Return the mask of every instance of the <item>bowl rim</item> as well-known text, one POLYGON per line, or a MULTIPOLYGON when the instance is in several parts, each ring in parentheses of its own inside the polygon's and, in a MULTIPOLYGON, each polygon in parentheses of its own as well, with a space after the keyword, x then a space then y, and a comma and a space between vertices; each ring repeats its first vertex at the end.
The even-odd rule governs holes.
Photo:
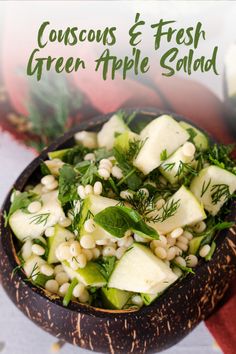
MULTIPOLYGON (((5 227, 4 224, 4 210, 8 210, 10 203, 10 197, 14 186, 21 190, 27 183, 27 181, 38 168, 41 162, 47 158, 48 152, 56 150, 74 136, 74 134, 85 129, 90 130, 107 121, 113 114, 117 113, 117 110, 109 113, 96 116, 86 121, 81 122, 75 127, 56 139, 53 143, 43 149, 41 153, 28 164, 13 184, 8 193, 1 207, 0 224, 0 234, 10 238, 11 248, 9 249, 4 248, 4 244, 2 244, 4 252, 5 252, 12 267, 13 271, 19 264, 19 260, 17 256, 14 241, 14 235, 9 226, 5 227)), ((19 269, 18 274, 22 282, 38 295, 69 311, 75 311, 78 313, 99 317, 114 317, 119 318, 121 315, 124 319, 124 315, 128 317, 134 315, 143 316, 158 303, 158 297, 153 303, 148 306, 144 306, 140 309, 116 310, 112 310, 100 308, 85 304, 73 301, 66 307, 63 306, 61 298, 57 295, 50 294, 48 291, 41 287, 38 287, 26 280, 26 276, 22 269, 19 269)), ((193 122, 189 120, 180 114, 152 107, 135 108, 129 107, 131 108, 121 108, 121 110, 128 114, 135 112, 155 118, 163 114, 171 115, 174 119, 186 121, 201 131, 206 133, 210 140, 217 141, 212 139, 211 135, 203 129, 199 127, 193 122)), ((189 282, 189 278, 194 276, 194 274, 188 274, 188 276, 178 280, 165 291, 165 296, 169 293, 181 283, 189 282)), ((202 268, 206 267, 206 263, 200 260, 195 272, 196 273, 200 273, 202 268)), ((218 244, 224 242, 225 236, 221 238, 217 237, 218 244)), ((220 232, 225 234, 229 230, 224 230, 220 232)))

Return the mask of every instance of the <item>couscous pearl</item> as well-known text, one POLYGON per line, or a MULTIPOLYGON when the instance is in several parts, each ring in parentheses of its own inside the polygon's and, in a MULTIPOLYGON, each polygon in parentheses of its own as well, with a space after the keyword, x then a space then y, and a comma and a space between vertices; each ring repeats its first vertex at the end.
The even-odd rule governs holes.
POLYGON ((59 222, 60 226, 65 227, 65 228, 70 226, 71 224, 71 220, 70 219, 65 217, 66 218, 60 218, 59 222))
POLYGON ((160 235, 159 238, 159 240, 163 243, 161 244, 167 245, 167 240, 165 236, 164 235, 160 235))
POLYGON ((176 246, 182 250, 183 251, 187 251, 188 249, 188 244, 181 242, 178 241, 176 244, 176 246))
POLYGON ((128 248, 123 247, 119 247, 116 251, 116 255, 115 253, 117 259, 120 259, 123 255, 127 249, 128 248))
POLYGON ((100 246, 104 246, 108 244, 108 239, 102 239, 100 240, 96 240, 96 245, 100 246))
POLYGON ((89 233, 93 233, 91 232, 95 231, 95 229, 96 227, 94 222, 93 219, 89 218, 91 219, 87 219, 84 224, 84 230, 89 233))
POLYGON ((93 254, 93 258, 95 259, 99 258, 99 257, 101 253, 99 249, 97 248, 95 248, 91 250, 93 254))
POLYGON ((70 284, 71 283, 65 282, 67 283, 62 284, 59 289, 59 295, 64 297, 66 294, 69 288, 70 284))
POLYGON ((149 196, 149 192, 147 188, 142 188, 138 190, 138 193, 142 194, 145 198, 148 198, 149 196))
POLYGON ((207 244, 205 245, 200 249, 199 254, 201 257, 206 257, 210 251, 211 248, 210 245, 207 244))
POLYGON ((87 184, 84 189, 86 196, 92 194, 93 194, 93 187, 91 185, 87 184))
POLYGON ((81 204, 79 200, 75 203, 74 212, 76 214, 78 214, 80 212, 81 204))
POLYGON ((25 260, 23 261, 25 261, 31 257, 32 253, 32 242, 31 240, 27 240, 23 245, 21 251, 22 258, 25 260))
POLYGON ((57 293, 59 288, 59 285, 57 281, 53 279, 49 280, 45 283, 45 289, 52 293, 57 293))
POLYGON ((93 253, 91 249, 85 249, 84 248, 83 253, 86 257, 87 261, 88 261, 92 260, 93 256, 93 253))
POLYGON ((79 298, 84 291, 85 289, 85 287, 82 283, 78 283, 80 284, 77 284, 73 290, 73 296, 77 298, 79 298))
POLYGON ((89 298, 89 294, 87 290, 85 288, 84 290, 79 297, 79 301, 83 303, 84 303, 88 302, 89 298))
POLYGON ((55 228, 53 226, 48 228, 45 230, 45 236, 48 237, 52 237, 53 236, 55 232, 55 228))
POLYGON ((111 173, 115 178, 120 179, 123 177, 123 174, 121 169, 117 166, 113 166, 111 170, 111 173))
POLYGON ((73 270, 77 270, 79 268, 79 264, 77 260, 78 255, 76 258, 74 257, 70 260, 69 261, 70 266, 73 270))
POLYGON ((103 168, 99 168, 98 171, 99 176, 106 180, 110 177, 110 173, 107 169, 103 168))
POLYGON ((82 253, 76 257, 76 260, 79 266, 79 268, 83 268, 85 267, 87 263, 87 259, 85 254, 82 253))
POLYGON ((126 238, 125 241, 124 246, 128 248, 129 247, 134 243, 134 239, 130 236, 126 238))
POLYGON ((139 295, 133 295, 131 300, 133 304, 138 306, 141 307, 143 305, 143 301, 141 296, 139 295))
POLYGON ((170 247, 167 251, 167 257, 166 257, 168 261, 170 261, 174 259, 176 255, 176 251, 175 247, 170 247))
POLYGON ((84 186, 80 185, 77 187, 77 193, 81 199, 85 199, 86 197, 84 186))
POLYGON ((198 258, 194 255, 190 254, 192 255, 188 255, 186 259, 186 263, 188 267, 196 267, 196 266, 198 263, 198 258))
POLYGON ((174 246, 175 247, 176 255, 177 256, 178 256, 182 255, 183 251, 179 248, 180 247, 174 246))
POLYGON ((66 242, 61 244, 60 244, 57 249, 56 251, 57 257, 60 260, 66 260, 70 259, 71 255, 70 251, 70 247, 66 242))
POLYGON ((156 203, 156 207, 157 209, 161 209, 164 205, 165 204, 165 200, 163 199, 159 199, 156 203))
POLYGON ((177 238, 183 234, 183 229, 181 228, 177 228, 171 232, 170 235, 172 238, 177 238))
POLYGON ((175 262, 181 266, 186 267, 186 262, 184 258, 180 256, 178 256, 175 258, 175 262))
POLYGON ((190 232, 186 231, 184 231, 183 236, 189 240, 190 241, 193 237, 193 236, 190 232))
POLYGON ((32 252, 36 255, 41 256, 45 254, 45 249, 41 246, 37 244, 33 244, 32 247, 32 252))
POLYGON ((58 181, 55 180, 54 182, 46 185, 47 190, 51 191, 56 189, 58 186, 58 181))
POLYGON ((166 239, 167 239, 167 244, 170 246, 174 246, 176 243, 176 239, 172 238, 169 234, 166 239))
POLYGON ((111 246, 107 246, 103 248, 102 253, 104 257, 115 256, 116 252, 115 248, 111 246))
POLYGON ((120 197, 123 199, 128 199, 133 197, 133 192, 126 190, 124 190, 120 192, 120 197))
POLYGON ((98 182, 95 182, 93 189, 95 195, 101 195, 102 193, 103 187, 101 182, 100 181, 96 181, 98 182))
POLYGON ((204 231, 205 231, 206 227, 206 223, 203 221, 202 221, 198 223, 193 227, 195 228, 193 228, 195 232, 200 233, 204 231))
POLYGON ((193 157, 195 153, 196 149, 194 145, 195 144, 190 143, 192 142, 187 142, 183 145, 182 150, 183 154, 188 157, 193 157))
POLYGON ((161 247, 156 247, 154 251, 155 255, 159 258, 161 259, 165 259, 167 256, 167 250, 166 252, 165 248, 161 247))
POLYGON ((188 244, 189 240, 185 237, 181 235, 182 236, 178 237, 177 242, 181 242, 187 244, 188 244))
POLYGON ((91 235, 83 235, 80 240, 80 243, 83 248, 87 249, 91 249, 95 247, 95 241, 91 235))
POLYGON ((110 169, 111 169, 113 165, 112 166, 112 162, 108 159, 104 159, 100 160, 100 161, 99 165, 102 166, 106 166, 110 169))
POLYGON ((48 175, 44 176, 41 180, 41 183, 45 186, 52 184, 55 180, 55 177, 52 175, 48 175))
POLYGON ((95 154, 93 153, 89 153, 84 156, 84 160, 91 161, 95 161, 95 154))
POLYGON ((150 241, 148 239, 138 235, 139 234, 134 234, 134 240, 137 242, 139 242, 146 243, 150 241))
POLYGON ((73 257, 74 257, 78 256, 81 252, 81 247, 78 241, 74 241, 70 246, 70 252, 73 257))
POLYGON ((54 269, 54 274, 56 274, 63 271, 64 269, 62 265, 57 265, 54 269))
POLYGON ((45 275, 48 276, 52 276, 54 274, 54 270, 51 266, 47 264, 43 264, 40 268, 40 272, 45 275))
POLYGON ((27 209, 29 213, 35 213, 39 212, 42 206, 40 202, 39 201, 36 201, 32 202, 29 204, 27 209))
POLYGON ((61 285, 69 281, 69 278, 66 272, 59 272, 61 273, 57 273, 55 277, 55 280, 59 283, 57 284, 61 285))

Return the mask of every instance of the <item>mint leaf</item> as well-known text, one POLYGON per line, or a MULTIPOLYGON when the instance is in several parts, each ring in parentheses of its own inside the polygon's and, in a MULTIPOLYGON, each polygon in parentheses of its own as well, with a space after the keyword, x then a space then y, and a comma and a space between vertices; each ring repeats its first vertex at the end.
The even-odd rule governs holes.
POLYGON ((124 237, 126 231, 131 230, 136 233, 143 237, 148 237, 152 238, 157 239, 159 238, 158 234, 156 230, 146 224, 142 219, 141 215, 131 208, 126 207, 122 206, 116 206, 112 207, 108 207, 99 213, 95 215, 94 220, 101 227, 114 236, 120 238, 124 237))

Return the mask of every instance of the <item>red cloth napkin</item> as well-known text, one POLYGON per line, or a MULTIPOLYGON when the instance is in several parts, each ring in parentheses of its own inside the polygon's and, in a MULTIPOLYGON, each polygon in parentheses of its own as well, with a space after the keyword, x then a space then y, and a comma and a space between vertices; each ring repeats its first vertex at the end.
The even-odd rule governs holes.
MULTIPOLYGON (((93 77, 89 78, 81 77, 73 77, 73 85, 83 93, 83 100, 84 102, 78 112, 74 112, 75 117, 75 121, 88 118, 99 113, 105 113, 116 110, 123 107, 137 107, 152 106, 182 114, 210 133, 217 139, 222 142, 227 143, 234 142, 235 137, 231 135, 230 130, 227 126, 227 117, 225 108, 222 102, 211 92, 207 88, 196 82, 179 78, 164 78, 160 76, 149 79, 141 83, 128 78, 125 82, 118 78, 114 81, 106 82, 93 77)), ((233 283, 227 295, 227 302, 222 304, 217 311, 206 321, 206 325, 213 335, 225 354, 236 354, 236 287, 233 283)), ((27 99, 27 89, 26 84, 22 89, 22 78, 18 79, 12 76, 15 70, 8 70, 9 76, 5 71, 4 84, 6 85, 9 100, 0 102, 0 126, 9 131, 19 140, 27 142, 29 135, 18 131, 12 122, 8 120, 9 113, 23 114, 27 114, 25 103, 27 99)))

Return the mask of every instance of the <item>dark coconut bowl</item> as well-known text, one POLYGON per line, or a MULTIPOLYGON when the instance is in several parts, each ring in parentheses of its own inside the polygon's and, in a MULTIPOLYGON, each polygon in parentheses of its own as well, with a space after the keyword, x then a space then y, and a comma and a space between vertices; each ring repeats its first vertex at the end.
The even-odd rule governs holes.
MULTIPOLYGON (((9 209, 11 191, 10 191, 3 206, 1 216, 0 259, 1 282, 8 295, 15 304, 26 316, 43 329, 60 339, 89 350, 106 353, 150 353, 160 351, 174 345, 182 339, 198 325, 200 321, 208 317, 225 293, 232 279, 236 273, 236 231, 232 229, 220 232, 217 238, 217 247, 211 262, 200 261, 194 275, 190 275, 172 285, 168 290, 151 305, 135 311, 114 311, 101 309, 73 302, 69 304, 68 308, 63 307, 61 299, 57 296, 52 296, 43 289, 36 287, 29 282, 25 281, 26 276, 22 270, 14 271, 19 263, 14 243, 14 237, 9 227, 4 227, 3 211, 9 209)), ((46 149, 27 167, 14 184, 14 188, 22 191, 27 184, 36 183, 40 178, 40 171, 39 166, 41 161, 46 159, 49 151, 70 147, 74 144, 73 134, 80 130, 99 130, 101 126, 112 114, 101 116, 82 124, 59 139, 46 149)), ((134 124, 149 120, 163 113, 155 109, 138 109, 134 124)), ((235 219, 235 212, 234 205, 231 205, 230 221, 235 219)), ((177 119, 184 118, 171 114, 177 119)), ((129 109, 127 113, 134 111, 129 109)))

